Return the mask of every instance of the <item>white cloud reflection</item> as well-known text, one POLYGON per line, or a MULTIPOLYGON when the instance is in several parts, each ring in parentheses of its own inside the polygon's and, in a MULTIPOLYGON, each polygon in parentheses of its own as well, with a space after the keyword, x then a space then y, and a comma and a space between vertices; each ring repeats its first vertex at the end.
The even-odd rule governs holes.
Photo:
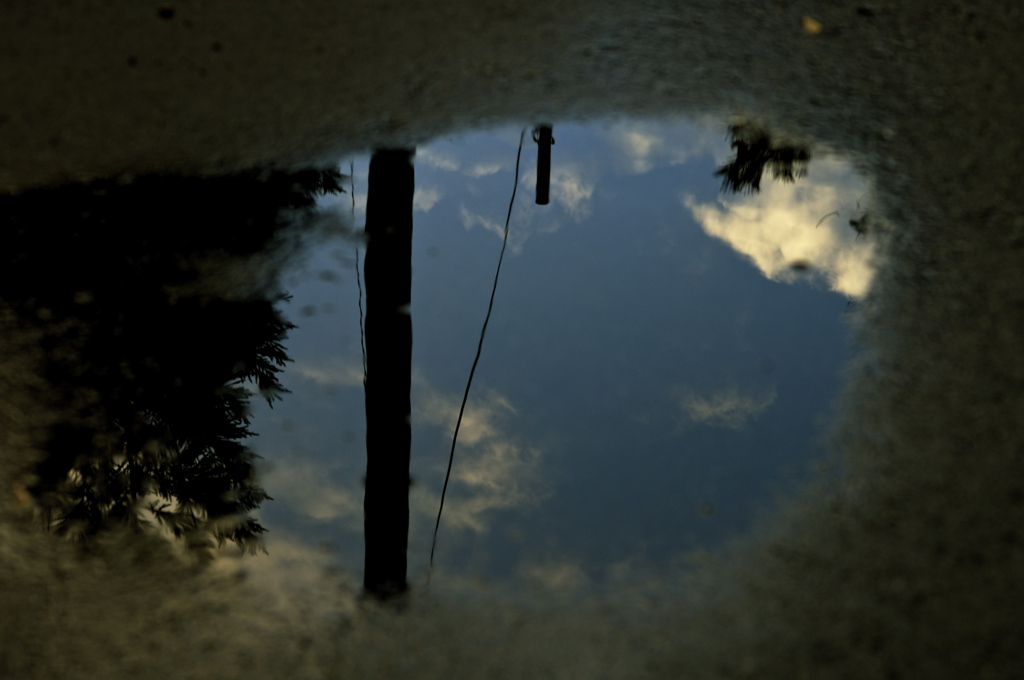
MULTIPOLYGON (((598 183, 610 172, 614 175, 645 173, 660 166, 680 164, 698 155, 707 154, 720 134, 708 125, 670 121, 623 121, 606 127, 583 145, 564 143, 554 149, 550 177, 550 202, 561 210, 517 210, 513 216, 514 226, 510 234, 512 252, 518 255, 532 233, 553 233, 559 230, 566 216, 579 224, 590 218, 598 183)), ((498 134, 505 146, 496 147, 488 143, 454 149, 444 140, 417 150, 417 162, 429 168, 463 175, 467 194, 476 195, 483 189, 475 181, 512 168, 519 130, 505 130, 498 134)), ((463 227, 470 229, 480 226, 502 238, 504 230, 503 210, 486 217, 472 199, 459 207, 463 227)), ((531 195, 536 189, 537 170, 528 134, 524 144, 519 190, 523 194, 531 195)), ((445 189, 446 196, 455 190, 445 189)))
POLYGON ((287 505, 293 510, 319 521, 344 520, 350 530, 362 531, 363 496, 362 491, 357 485, 343 486, 332 481, 328 464, 305 461, 293 461, 277 464, 263 475, 263 485, 274 499, 287 505))
MULTIPOLYGON (((536 503, 548 494, 539 474, 540 449, 520 442, 510 432, 510 422, 515 415, 515 409, 506 397, 495 391, 489 391, 468 401, 461 424, 456 459, 445 503, 444 522, 446 526, 480 533, 488 531, 491 511, 536 503)), ((274 456, 279 461, 264 474, 264 486, 272 496, 302 514, 319 521, 342 521, 353 531, 362 531, 363 492, 354 475, 347 473, 350 483, 343 485, 332 481, 332 472, 338 469, 336 463, 274 456)), ((450 441, 458 415, 462 395, 437 392, 420 374, 413 377, 412 402, 414 428, 442 428, 444 439, 450 441)), ((335 360, 318 367, 298 362, 293 369, 297 375, 324 387, 362 387, 362 368, 357 364, 335 360)), ((430 486, 415 484, 410 495, 410 510, 433 522, 438 507, 442 475, 430 486)), ((437 460, 437 468, 443 473, 447 461, 437 460)), ((300 393, 302 385, 291 385, 293 392, 300 393)))
POLYGON ((326 361, 321 365, 315 365, 302 361, 295 361, 289 368, 289 374, 294 374, 315 382, 323 387, 350 387, 357 386, 362 387, 364 376, 362 366, 352 362, 347 362, 337 358, 333 358, 326 361))
POLYGON ((424 164, 437 169, 449 171, 457 171, 460 167, 460 162, 452 150, 442 148, 438 144, 425 147, 421 147, 416 150, 415 161, 418 164, 424 164))
POLYGON ((764 391, 742 391, 736 388, 729 388, 707 395, 700 395, 688 389, 681 390, 679 404, 684 417, 694 423, 717 427, 739 429, 768 409, 775 400, 776 394, 774 390, 764 391))
POLYGON ((719 197, 717 204, 700 204, 690 195, 683 196, 683 203, 707 234, 724 241, 751 260, 766 277, 775 281, 792 282, 799 278, 801 269, 808 266, 821 274, 832 290, 851 297, 861 297, 867 293, 874 272, 873 261, 874 250, 868 239, 859 237, 848 221, 862 217, 864 211, 858 207, 859 198, 866 192, 866 187, 839 160, 815 159, 810 165, 811 175, 790 185, 766 180, 759 195, 719 197))
POLYGON ((440 200, 443 194, 438 188, 434 187, 429 188, 423 187, 416 187, 413 197, 413 206, 414 210, 426 213, 430 211, 440 200))
MULTIPOLYGON (((550 176, 550 198, 578 223, 588 218, 591 212, 591 202, 597 181, 596 170, 579 163, 563 159, 558 163, 553 163, 550 176)), ((536 190, 537 172, 534 167, 522 173, 522 181, 531 192, 536 190)))
MULTIPOLYGON (((470 230, 476 227, 480 227, 494 234, 500 239, 504 238, 504 224, 497 221, 471 211, 464 204, 460 204, 459 212, 462 223, 466 230, 470 230)), ((515 229, 510 229, 508 246, 512 253, 517 255, 521 253, 524 245, 532 231, 523 224, 517 224, 515 229)))
MULTIPOLYGON (((446 526, 483 533, 488 527, 488 516, 490 511, 534 504, 548 495, 539 473, 540 449, 519 442, 508 433, 508 421, 516 412, 505 396, 491 390, 482 396, 470 400, 467 404, 459 432, 459 447, 445 504, 444 519, 446 526)), ((444 428, 449 439, 454 430, 461 401, 460 395, 443 394, 432 389, 422 379, 418 379, 413 409, 413 421, 444 428)), ((428 515, 436 514, 439 500, 439 494, 422 490, 411 497, 411 505, 428 515)))
POLYGON ((524 579, 528 585, 547 591, 577 591, 589 585, 590 579, 584 569, 578 564, 572 562, 558 561, 541 563, 523 564, 519 569, 520 577, 524 579))
POLYGON ((500 162, 494 162, 490 163, 478 163, 465 173, 474 178, 478 178, 495 174, 499 172, 504 168, 504 164, 500 162))
POLYGON ((711 150, 720 134, 709 125, 678 121, 629 121, 614 124, 608 127, 603 135, 618 157, 616 164, 625 171, 634 174, 644 174, 661 165, 677 165, 711 150))
POLYGON ((255 559, 249 558, 230 546, 225 546, 217 550, 210 568, 213 573, 226 576, 244 577, 250 596, 259 596, 260 608, 294 624, 301 622, 304 612, 317 611, 329 617, 351 618, 358 614, 359 583, 356 571, 339 569, 339 557, 326 545, 312 546, 285 532, 276 530, 267 534, 264 544, 267 552, 255 559))
POLYGON ((495 150, 490 148, 481 151, 471 148, 452 148, 449 142, 442 141, 416 149, 415 163, 448 172, 458 172, 466 176, 476 179, 492 175, 497 173, 509 166, 509 159, 495 155, 495 150))

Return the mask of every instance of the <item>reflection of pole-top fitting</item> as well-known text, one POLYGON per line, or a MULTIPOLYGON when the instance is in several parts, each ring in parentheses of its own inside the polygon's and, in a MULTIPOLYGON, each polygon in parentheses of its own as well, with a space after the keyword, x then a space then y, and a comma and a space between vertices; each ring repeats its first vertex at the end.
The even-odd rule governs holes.
POLYGON ((550 144, 555 144, 555 139, 551 137, 552 125, 548 124, 540 124, 532 130, 532 140, 539 143, 541 140, 542 131, 546 131, 550 144))
POLYGON ((532 139, 538 144, 538 164, 536 188, 536 205, 547 205, 549 201, 550 173, 551 165, 551 147, 555 142, 552 133, 552 125, 542 124, 533 129, 532 139))

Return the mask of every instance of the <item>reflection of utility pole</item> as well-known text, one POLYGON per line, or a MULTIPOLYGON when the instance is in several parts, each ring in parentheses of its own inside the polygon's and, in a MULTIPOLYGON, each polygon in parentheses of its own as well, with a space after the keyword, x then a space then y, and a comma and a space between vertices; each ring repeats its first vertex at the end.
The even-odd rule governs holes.
POLYGON ((367 431, 367 464, 364 509, 365 553, 364 590, 384 600, 407 590, 407 546, 408 542, 411 426, 410 421, 410 392, 412 329, 410 311, 411 287, 412 206, 414 189, 413 150, 376 150, 370 161, 365 233, 368 239, 364 258, 367 308, 365 328, 367 363, 365 387, 367 431))
POLYGON ((549 196, 551 161, 551 147, 554 143, 551 125, 540 125, 533 130, 533 139, 538 145, 538 163, 536 189, 536 204, 546 206, 549 202, 549 196))

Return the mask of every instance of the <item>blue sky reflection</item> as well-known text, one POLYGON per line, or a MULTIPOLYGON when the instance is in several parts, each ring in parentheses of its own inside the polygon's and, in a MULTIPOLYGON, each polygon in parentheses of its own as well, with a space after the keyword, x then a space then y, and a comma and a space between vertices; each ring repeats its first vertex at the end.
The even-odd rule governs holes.
MULTIPOLYGON (((512 576, 555 583, 600 580, 631 560, 658 564, 697 547, 712 547, 747 530, 778 493, 793 489, 820 456, 843 365, 852 350, 845 315, 848 300, 866 292, 871 274, 871 246, 847 224, 866 210, 866 185, 838 160, 814 158, 807 177, 790 186, 766 181, 760 195, 722 197, 713 171, 730 156, 723 129, 683 122, 622 121, 588 126, 555 125, 550 206, 533 205, 537 147, 526 138, 509 246, 487 339, 462 430, 438 548, 438 567, 448 574, 498 579, 512 576)), ((511 187, 519 129, 505 129, 438 141, 417 151, 412 313, 414 326, 413 469, 410 581, 422 583, 453 426, 487 304, 511 187)), ((361 569, 363 438, 362 376, 354 243, 320 244, 289 277, 287 314, 298 326, 288 345, 295 362, 283 377, 292 394, 274 408, 257 407, 255 448, 268 463, 264 486, 275 499, 260 514, 274 541, 331 542, 345 567, 361 569)), ((367 158, 356 159, 354 224, 363 223, 367 158)), ((349 214, 351 195, 334 198, 337 211, 349 214)))

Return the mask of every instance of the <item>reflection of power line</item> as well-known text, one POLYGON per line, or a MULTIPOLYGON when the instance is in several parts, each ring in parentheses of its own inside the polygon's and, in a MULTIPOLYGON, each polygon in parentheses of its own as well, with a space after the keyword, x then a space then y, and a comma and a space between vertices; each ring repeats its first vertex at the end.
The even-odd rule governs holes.
MULTIPOLYGON (((447 488, 450 478, 458 435, 473 379, 481 354, 487 328, 492 311, 499 276, 508 238, 510 220, 518 185, 519 170, 522 147, 526 129, 521 132, 517 154, 514 177, 514 184, 504 228, 503 243, 498 260, 488 307, 482 327, 476 353, 467 382, 454 432, 450 455, 442 491, 431 547, 428 577, 428 583, 432 569, 439 527, 447 488)), ((550 126, 547 134, 550 138, 550 126)))

